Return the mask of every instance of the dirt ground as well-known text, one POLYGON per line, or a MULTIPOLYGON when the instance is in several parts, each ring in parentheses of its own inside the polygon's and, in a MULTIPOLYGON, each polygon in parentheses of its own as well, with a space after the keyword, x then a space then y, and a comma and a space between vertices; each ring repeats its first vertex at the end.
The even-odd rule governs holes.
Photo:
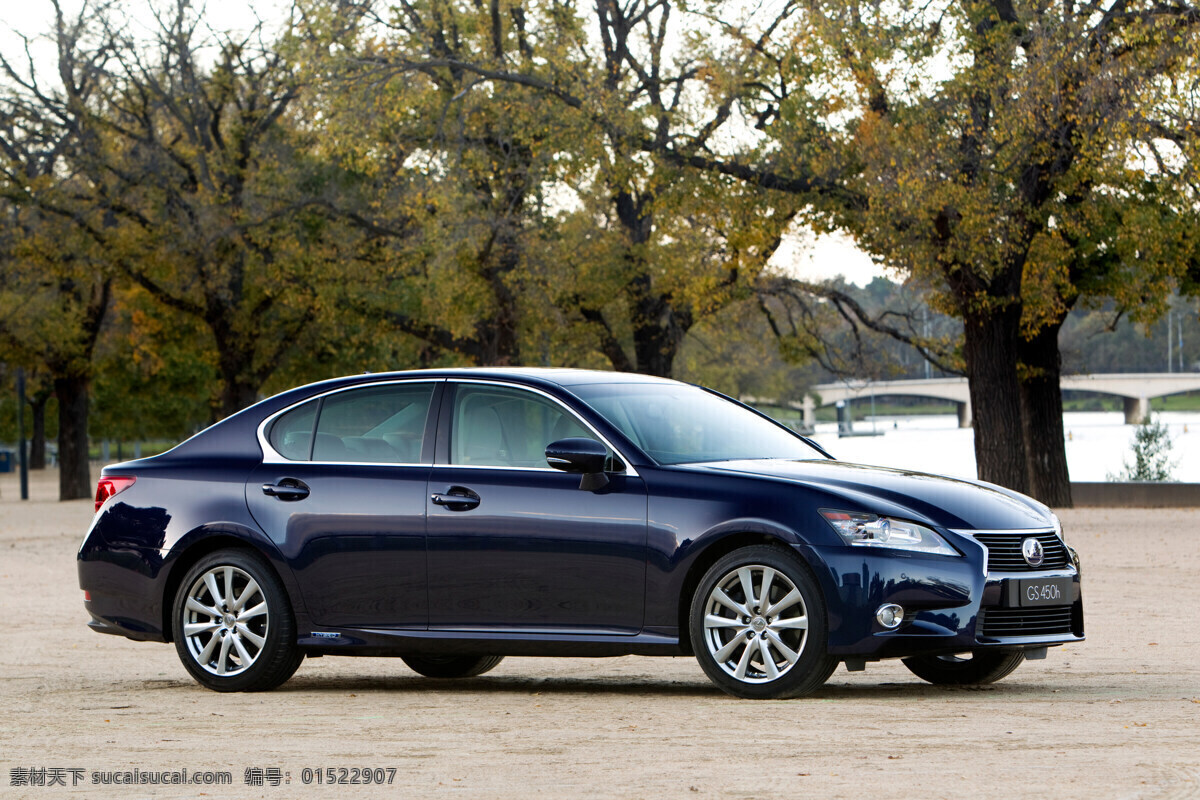
POLYGON ((397 660, 325 658, 307 661, 285 687, 267 694, 221 695, 204 690, 188 678, 169 645, 138 643, 89 631, 76 576, 75 552, 92 515, 92 502, 54 503, 56 477, 36 475, 31 502, 19 502, 15 476, 0 475, 0 708, 0 798, 105 797, 479 797, 964 798, 1200 798, 1200 514, 1191 510, 1081 510, 1062 513, 1069 541, 1082 553, 1088 642, 1057 649, 992 687, 950 690, 923 685, 897 662, 883 662, 853 675, 839 668, 823 691, 808 699, 774 702, 737 701, 715 690, 691 658, 509 659, 485 677, 449 683, 421 679, 397 660), (133 770, 231 772, 232 786, 92 786, 92 772, 133 770), (331 767, 395 769, 392 785, 334 787, 303 771, 331 767), (17 786, 37 769, 58 770, 67 786, 17 786))

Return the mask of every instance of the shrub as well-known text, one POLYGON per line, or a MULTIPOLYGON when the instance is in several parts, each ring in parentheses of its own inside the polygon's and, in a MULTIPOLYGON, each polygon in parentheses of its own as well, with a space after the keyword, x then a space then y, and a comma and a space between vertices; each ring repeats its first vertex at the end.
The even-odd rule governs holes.
POLYGON ((1173 444, 1166 425, 1154 420, 1148 415, 1136 428, 1134 438, 1131 444, 1134 460, 1132 465, 1125 461, 1121 474, 1108 476, 1110 481, 1127 481, 1165 482, 1174 480, 1173 473, 1176 463, 1169 458, 1173 444))

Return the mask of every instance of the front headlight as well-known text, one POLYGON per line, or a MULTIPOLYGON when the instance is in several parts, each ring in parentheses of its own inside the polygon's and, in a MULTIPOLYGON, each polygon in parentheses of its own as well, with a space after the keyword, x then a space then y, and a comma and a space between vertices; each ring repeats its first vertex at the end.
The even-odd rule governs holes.
POLYGON ((825 509, 818 511, 849 545, 879 547, 951 556, 960 556, 941 536, 929 528, 912 522, 872 514, 825 509))

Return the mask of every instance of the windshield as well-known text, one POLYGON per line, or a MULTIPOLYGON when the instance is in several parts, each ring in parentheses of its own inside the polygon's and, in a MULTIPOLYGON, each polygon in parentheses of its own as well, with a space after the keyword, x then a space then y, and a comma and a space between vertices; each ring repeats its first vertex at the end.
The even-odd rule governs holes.
POLYGON ((745 408, 697 387, 686 384, 585 384, 571 387, 572 392, 624 434, 657 462, 663 465, 745 459, 824 459, 822 454, 798 436, 745 408))

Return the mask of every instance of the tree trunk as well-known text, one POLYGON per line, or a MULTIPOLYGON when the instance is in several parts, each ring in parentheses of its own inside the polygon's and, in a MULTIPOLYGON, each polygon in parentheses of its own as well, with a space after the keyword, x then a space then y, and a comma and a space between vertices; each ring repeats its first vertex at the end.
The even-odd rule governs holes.
POLYGON ((34 470, 43 470, 46 466, 46 445, 45 418, 46 406, 50 396, 49 392, 41 391, 28 399, 31 409, 32 427, 29 469, 34 470))
POLYGON ((964 349, 974 421, 974 438, 978 478, 1021 492, 1028 491, 1027 469, 1023 439, 1019 381, 1017 371, 1019 338, 1020 304, 1012 303, 1008 308, 994 309, 964 315, 964 349))
POLYGON ((250 384, 236 373, 232 375, 223 374, 222 390, 220 396, 220 418, 228 417, 258 401, 258 388, 250 384))
POLYGON ((485 256, 488 261, 480 273, 488 285, 496 308, 489 317, 476 325, 476 336, 482 352, 476 359, 478 366, 512 366, 521 364, 519 341, 519 313, 517 296, 508 283, 509 276, 519 267, 521 253, 514 223, 507 223, 497 235, 494 243, 485 256))
POLYGON ((634 348, 637 372, 662 377, 671 377, 674 359, 678 352, 682 339, 682 333, 676 324, 674 311, 662 297, 657 295, 640 296, 635 305, 635 317, 633 331, 634 348))
POLYGON ((253 344, 246 346, 247 340, 236 333, 232 319, 216 314, 210 314, 205 318, 213 334, 217 352, 218 371, 221 379, 218 414, 222 420, 257 402, 259 384, 256 380, 252 366, 254 355, 253 344))
POLYGON ((671 377, 674 359, 691 322, 689 313, 678 311, 672 304, 670 296, 655 289, 650 265, 646 260, 644 248, 650 241, 653 230, 652 212, 648 209, 653 197, 622 192, 615 197, 618 218, 628 238, 625 258, 630 279, 625 291, 630 300, 633 332, 634 360, 636 372, 663 377, 671 377))
POLYGON ((58 377, 53 382, 58 402, 58 448, 60 487, 60 501, 91 497, 93 488, 90 479, 88 452, 89 387, 87 378, 82 376, 58 377))
POLYGON ((1071 488, 1065 451, 1061 386, 1061 358, 1058 347, 1058 335, 1062 321, 1046 327, 1031 339, 1021 339, 1020 358, 1027 371, 1020 387, 1023 434, 1030 492, 1033 497, 1054 508, 1072 508, 1071 488))
POLYGON ((675 350, 668 342, 664 342, 658 331, 651 328, 645 328, 642 337, 635 337, 635 346, 638 354, 636 372, 661 377, 671 377, 672 373, 675 350))

